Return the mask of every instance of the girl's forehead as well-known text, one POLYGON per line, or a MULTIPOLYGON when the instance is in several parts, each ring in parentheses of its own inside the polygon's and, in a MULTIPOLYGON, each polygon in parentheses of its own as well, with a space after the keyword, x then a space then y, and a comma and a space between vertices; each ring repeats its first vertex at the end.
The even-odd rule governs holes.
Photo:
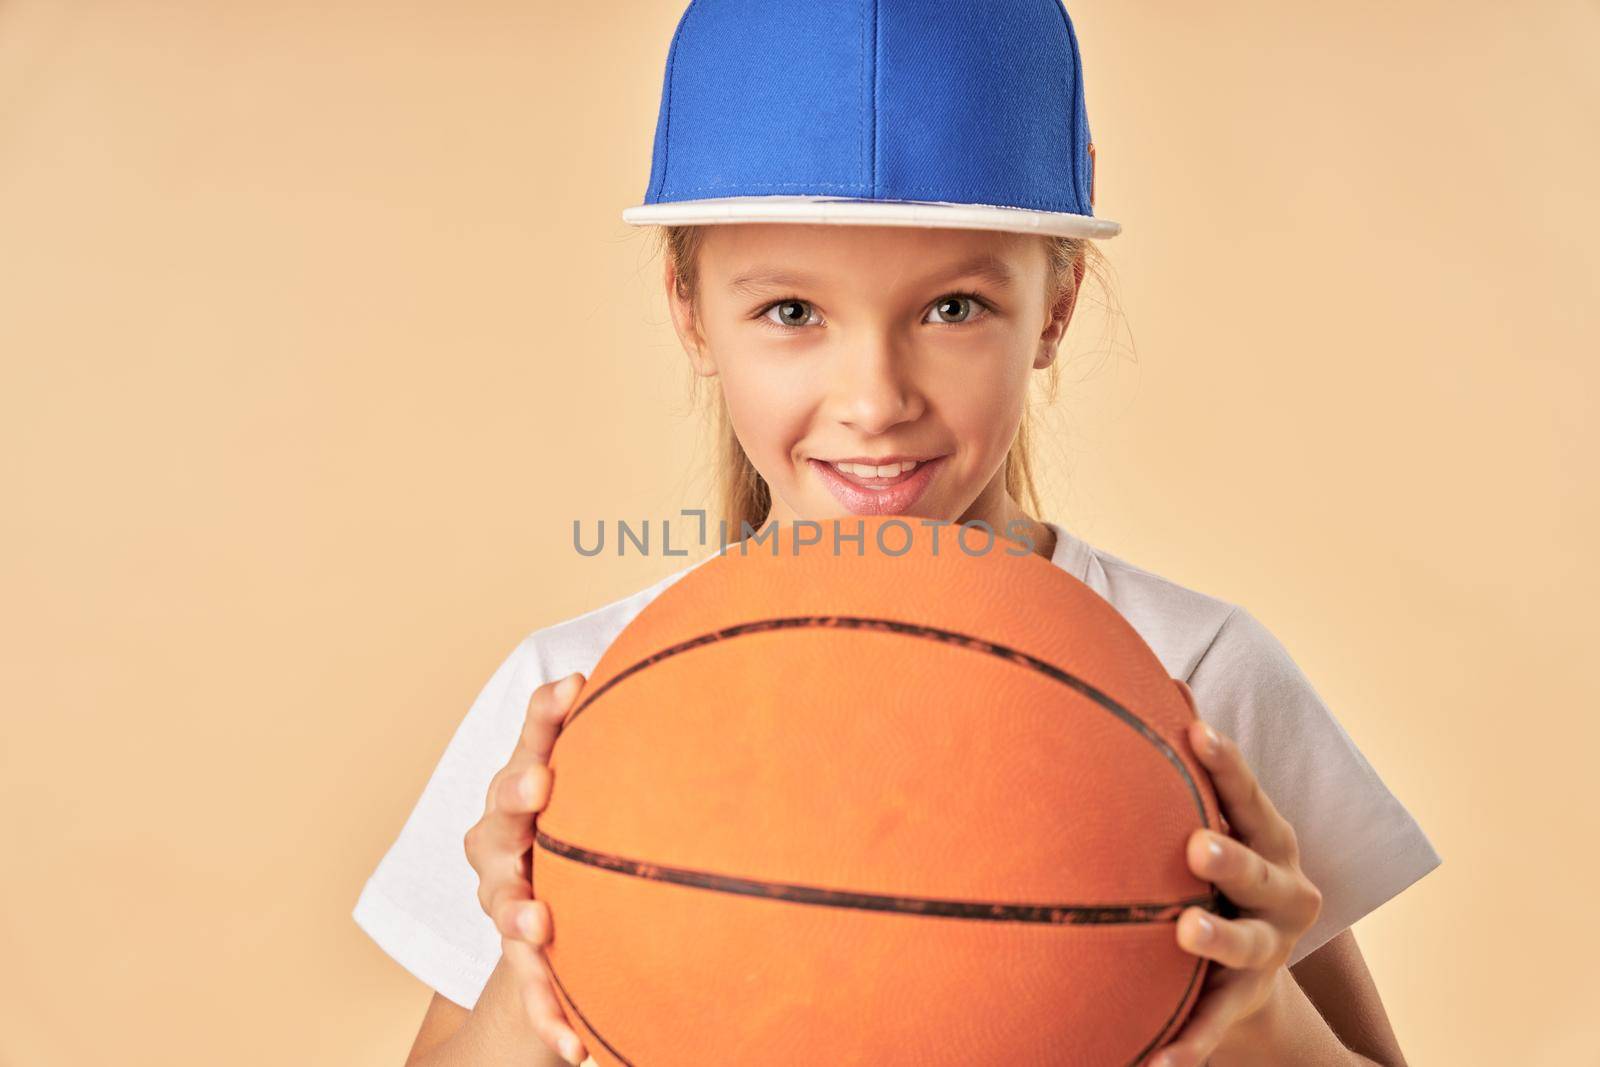
POLYGON ((744 223, 705 226, 700 248, 706 264, 738 272, 757 264, 785 264, 791 267, 806 264, 847 266, 889 260, 972 262, 991 260, 1020 269, 1042 248, 1038 235, 950 228, 782 223, 744 223))

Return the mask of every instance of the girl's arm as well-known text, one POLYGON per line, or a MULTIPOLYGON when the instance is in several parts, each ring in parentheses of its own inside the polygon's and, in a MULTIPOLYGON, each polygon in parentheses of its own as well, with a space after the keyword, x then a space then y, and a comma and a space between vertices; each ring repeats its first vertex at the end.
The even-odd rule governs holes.
MULTIPOLYGON (((1186 909, 1178 920, 1177 935, 1181 948, 1220 964, 1209 971, 1200 996, 1177 1038, 1154 1056, 1149 1067, 1272 1067, 1287 1063, 1312 1067, 1401 1064, 1402 1060, 1378 1060, 1346 1045, 1286 966, 1295 945, 1321 914, 1322 894, 1301 869, 1298 836, 1292 824, 1279 813, 1236 744, 1197 716, 1190 726, 1190 743, 1216 787, 1226 834, 1204 827, 1193 832, 1185 852, 1192 871, 1221 890, 1234 906, 1225 913, 1198 908, 1186 909)), ((1340 1025, 1348 1026, 1353 1014, 1370 1013, 1376 994, 1367 975, 1365 994, 1352 978, 1348 948, 1354 942, 1351 934, 1324 956, 1322 948, 1299 962, 1316 961, 1309 972, 1327 978, 1318 990, 1333 1005, 1340 1025)), ((1181 680, 1178 684, 1193 707, 1193 696, 1181 680)))
POLYGON ((435 992, 404 1067, 565 1067, 566 1062, 533 1030, 527 1011, 518 1001, 516 978, 503 957, 491 974, 474 1008, 469 1011, 435 992))
POLYGON ((1365 963, 1352 930, 1348 928, 1289 969, 1296 982, 1330 1029, 1347 1048, 1387 1067, 1405 1067, 1405 1060, 1374 981, 1365 963))
MULTIPOLYGON (((1347 929, 1289 970, 1304 997, 1321 1017, 1321 1023, 1306 1016, 1294 1027, 1294 1006, 1281 1004, 1292 1028, 1316 1031, 1324 1024, 1347 1049, 1385 1067, 1407 1067, 1374 982, 1351 930, 1347 929)), ((530 1032, 516 1038, 527 1017, 517 1006, 502 962, 493 972, 476 1007, 471 1012, 435 993, 405 1067, 451 1067, 458 1064, 515 1064, 521 1067, 559 1067, 565 1062, 530 1032)), ((1282 1040, 1262 1039, 1265 1047, 1282 1047, 1282 1040)))
POLYGON ((465 833, 463 844, 467 859, 479 878, 478 902, 501 934, 501 955, 469 1012, 437 992, 431 1001, 405 1064, 409 1067, 547 1067, 580 1062, 584 1049, 557 1002, 542 949, 552 933, 548 906, 535 899, 530 855, 538 816, 548 801, 553 778, 547 762, 566 715, 585 679, 577 672, 537 687, 530 696, 523 728, 508 762, 490 779, 483 817, 465 833))
POLYGON ((1346 1045, 1333 1031, 1287 968, 1280 968, 1275 975, 1269 995, 1257 1010, 1228 1028, 1222 1040, 1203 1062, 1211 1067, 1277 1067, 1288 1062, 1303 1067, 1387 1067, 1403 1061, 1372 1058, 1346 1045))

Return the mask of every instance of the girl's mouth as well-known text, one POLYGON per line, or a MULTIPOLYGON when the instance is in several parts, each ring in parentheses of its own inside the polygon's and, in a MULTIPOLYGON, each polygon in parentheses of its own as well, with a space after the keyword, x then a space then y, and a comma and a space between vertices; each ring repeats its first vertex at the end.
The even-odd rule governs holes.
POLYGON ((906 514, 921 496, 947 457, 941 456, 917 464, 914 468, 887 477, 865 476, 854 471, 842 471, 831 463, 812 458, 806 460, 839 502, 854 514, 906 514))

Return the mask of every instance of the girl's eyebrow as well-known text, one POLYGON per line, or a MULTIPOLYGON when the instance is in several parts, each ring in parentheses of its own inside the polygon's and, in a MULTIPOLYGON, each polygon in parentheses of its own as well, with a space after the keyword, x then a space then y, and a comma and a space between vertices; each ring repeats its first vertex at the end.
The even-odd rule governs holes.
MULTIPOLYGON (((940 279, 975 277, 985 279, 997 288, 1010 288, 1014 281, 1014 274, 1004 261, 988 252, 930 272, 925 283, 930 285, 940 279)), ((742 273, 728 284, 733 292, 750 296, 759 296, 765 287, 799 288, 814 284, 815 279, 808 275, 779 267, 760 266, 742 273)))

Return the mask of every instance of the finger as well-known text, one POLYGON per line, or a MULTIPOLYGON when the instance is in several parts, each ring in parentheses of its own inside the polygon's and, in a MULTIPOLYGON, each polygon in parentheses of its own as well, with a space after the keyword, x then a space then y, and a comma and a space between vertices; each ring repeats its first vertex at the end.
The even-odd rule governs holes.
POLYGON ((468 830, 463 839, 464 850, 469 861, 481 878, 500 878, 516 872, 518 860, 522 853, 532 846, 536 829, 535 818, 529 814, 513 812, 489 812, 468 830))
POLYGON ((1253 983, 1258 983, 1263 979, 1254 972, 1222 971, 1214 984, 1208 981, 1206 993, 1200 998, 1177 1036, 1148 1062, 1147 1067, 1202 1067, 1250 1001, 1253 983))
POLYGON ((1198 717, 1199 714, 1196 699, 1193 694, 1191 687, 1182 679, 1174 678, 1173 680, 1189 707, 1192 714, 1198 717))
POLYGON ((548 942, 552 926, 549 908, 546 903, 536 898, 518 896, 509 890, 494 912, 495 924, 503 939, 521 941, 535 947, 541 947, 548 942))
POLYGON ((506 850, 475 850, 469 845, 467 859, 480 878, 476 896, 483 911, 491 917, 503 937, 527 937, 532 927, 528 917, 520 913, 527 910, 523 905, 532 900, 535 891, 531 879, 531 850, 525 847, 521 852, 506 850))
POLYGON ((517 751, 505 766, 492 777, 486 793, 485 814, 508 813, 522 817, 542 811, 548 801, 553 776, 547 764, 530 753, 517 751))
POLYGON ((519 938, 502 939, 502 954, 513 972, 518 989, 522 990, 529 986, 543 984, 548 988, 548 976, 540 964, 540 949, 519 938))
POLYGON ((1308 900, 1303 899, 1305 887, 1301 878, 1288 866, 1272 862, 1242 842, 1206 829, 1197 829, 1190 836, 1186 853, 1188 864, 1197 877, 1212 883, 1238 906, 1279 916, 1299 916, 1308 900))
MULTIPOLYGON (((1187 703, 1192 714, 1198 719, 1199 715, 1196 700, 1190 687, 1183 679, 1173 678, 1174 682, 1187 703)), ((1205 723, 1201 723, 1200 739, 1196 740, 1191 732, 1191 746, 1198 753, 1203 746, 1211 744, 1204 734, 1205 723)), ((1219 813, 1222 833, 1230 833, 1230 824, 1224 813, 1219 813)))
POLYGON ((565 717, 584 680, 584 676, 577 671, 562 678, 536 688, 530 698, 524 725, 518 744, 519 753, 529 753, 540 762, 547 762, 565 717))
POLYGON ((1234 835, 1273 860, 1289 860, 1297 857, 1293 829, 1277 810, 1256 777, 1236 743, 1201 720, 1196 720, 1191 726, 1191 741, 1216 787, 1220 804, 1234 835))
MULTIPOLYGON (((519 917, 510 910, 519 903, 533 898, 533 882, 523 874, 527 867, 522 854, 528 846, 507 848, 487 846, 485 836, 493 832, 493 820, 481 820, 465 834, 467 860, 479 877, 477 896, 481 908, 494 921, 502 936, 518 936, 519 917)), ((529 820, 526 840, 531 843, 533 823, 529 820)))
POLYGON ((478 895, 481 908, 490 917, 502 938, 514 938, 539 943, 548 931, 548 915, 538 912, 532 884, 514 877, 481 877, 478 895))
POLYGON ((548 802, 548 773, 533 769, 546 765, 566 712, 582 685, 583 674, 575 672, 563 678, 537 687, 530 697, 522 731, 507 763, 494 776, 486 793, 485 814, 493 811, 538 812, 548 802))
POLYGON ((1186 909, 1179 918, 1177 936, 1180 947, 1193 954, 1211 959, 1227 967, 1241 970, 1275 965, 1279 954, 1287 955, 1286 938, 1282 931, 1266 920, 1254 918, 1227 919, 1196 907, 1186 909))
POLYGON ((577 1064, 588 1058, 588 1053, 580 1037, 564 1012, 559 999, 555 996, 554 983, 548 960, 543 951, 537 951, 538 964, 545 976, 544 988, 549 991, 552 1015, 549 1026, 556 1042, 554 1046, 570 1063, 577 1064))
POLYGON ((546 961, 541 951, 523 942, 511 941, 503 943, 503 950, 516 976, 525 1014, 538 1037, 570 1063, 578 1064, 585 1054, 580 1038, 570 1024, 554 992, 546 961))
POLYGON ((524 724, 511 758, 496 777, 504 780, 493 783, 490 793, 500 810, 525 814, 541 812, 548 801, 553 777, 548 765, 555 741, 566 717, 586 681, 582 672, 573 672, 558 680, 539 686, 530 697, 524 724))

